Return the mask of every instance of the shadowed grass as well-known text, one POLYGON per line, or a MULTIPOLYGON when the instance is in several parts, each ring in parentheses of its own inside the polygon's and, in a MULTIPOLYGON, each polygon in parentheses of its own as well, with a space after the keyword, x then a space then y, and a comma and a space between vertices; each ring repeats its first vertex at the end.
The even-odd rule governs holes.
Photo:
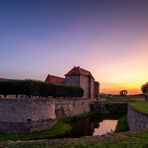
POLYGON ((71 126, 69 124, 59 121, 58 122, 53 128, 52 128, 48 130, 46 130, 35 132, 28 133, 14 134, 8 134, 0 133, 0 140, 24 140, 39 139, 53 138, 58 136, 60 137, 67 133, 71 130, 71 126))
POLYGON ((115 132, 119 132, 128 131, 129 130, 127 122, 127 116, 124 116, 120 118, 117 125, 115 132))

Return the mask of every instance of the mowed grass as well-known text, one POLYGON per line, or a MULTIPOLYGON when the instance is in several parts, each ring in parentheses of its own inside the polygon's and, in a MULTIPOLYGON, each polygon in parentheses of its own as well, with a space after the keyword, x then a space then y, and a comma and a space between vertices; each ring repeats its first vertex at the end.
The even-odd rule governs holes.
POLYGON ((148 113, 148 102, 146 101, 142 102, 134 102, 130 104, 136 109, 145 113, 148 113))
POLYGON ((104 136, 98 137, 100 136, 92 137, 84 137, 77 139, 65 139, 47 140, 37 141, 39 140, 31 141, 20 141, 17 143, 11 141, 11 144, 9 141, 6 143, 2 143, 0 144, 4 147, 11 148, 46 148, 44 147, 51 148, 147 148, 148 146, 148 130, 142 130, 140 131, 128 132, 118 133, 106 136, 104 136))
POLYGON ((129 96, 108 96, 104 98, 108 99, 106 100, 109 101, 140 101, 145 99, 141 97, 129 96))

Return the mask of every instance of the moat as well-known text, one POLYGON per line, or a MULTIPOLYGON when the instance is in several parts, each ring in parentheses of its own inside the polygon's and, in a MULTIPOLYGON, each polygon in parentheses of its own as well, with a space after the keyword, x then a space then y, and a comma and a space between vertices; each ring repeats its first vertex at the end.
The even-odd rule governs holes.
POLYGON ((78 138, 84 136, 89 136, 104 135, 108 133, 110 133, 115 132, 118 122, 119 118, 120 118, 124 115, 119 115, 103 114, 98 114, 98 115, 86 117, 87 118, 80 119, 71 123, 72 128, 71 132, 67 135, 65 136, 67 137, 78 138))

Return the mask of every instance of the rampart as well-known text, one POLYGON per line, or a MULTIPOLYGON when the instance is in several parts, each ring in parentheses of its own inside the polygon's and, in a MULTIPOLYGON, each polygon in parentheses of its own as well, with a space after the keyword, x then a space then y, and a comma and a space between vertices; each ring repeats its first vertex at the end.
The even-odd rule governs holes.
POLYGON ((132 131, 142 129, 148 128, 148 113, 145 113, 138 110, 133 107, 129 104, 128 107, 128 116, 127 114, 128 120, 128 125, 130 130, 132 131))
POLYGON ((25 132, 38 131, 46 129, 51 127, 56 123, 55 108, 55 103, 53 100, 49 99, 0 99, 0 132, 9 132, 13 133, 18 132, 25 132))
POLYGON ((17 133, 26 132, 39 131, 51 128, 52 126, 56 124, 57 118, 61 118, 61 117, 77 115, 86 112, 90 112, 89 101, 88 99, 74 98, 76 99, 69 98, 65 99, 61 98, 57 99, 51 98, 42 98, 38 99, 26 98, 23 99, 0 99, 0 132, 9 133, 17 133))
POLYGON ((90 112, 90 99, 81 99, 76 98, 74 99, 60 99, 56 100, 56 110, 55 110, 57 118, 65 117, 68 116, 72 116, 80 114, 87 112, 90 112))

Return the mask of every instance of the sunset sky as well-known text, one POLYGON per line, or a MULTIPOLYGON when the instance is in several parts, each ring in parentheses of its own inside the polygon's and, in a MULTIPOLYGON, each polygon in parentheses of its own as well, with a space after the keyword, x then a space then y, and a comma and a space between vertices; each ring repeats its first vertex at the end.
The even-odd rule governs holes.
POLYGON ((127 89, 129 93, 139 93, 142 84, 148 81, 148 0, 0 0, 0 77, 19 79, 23 79, 28 78, 33 79, 44 80, 48 74, 62 76, 75 66, 79 66, 90 71, 98 82, 99 81, 101 85, 101 92, 108 93, 117 93, 122 89, 127 89))

